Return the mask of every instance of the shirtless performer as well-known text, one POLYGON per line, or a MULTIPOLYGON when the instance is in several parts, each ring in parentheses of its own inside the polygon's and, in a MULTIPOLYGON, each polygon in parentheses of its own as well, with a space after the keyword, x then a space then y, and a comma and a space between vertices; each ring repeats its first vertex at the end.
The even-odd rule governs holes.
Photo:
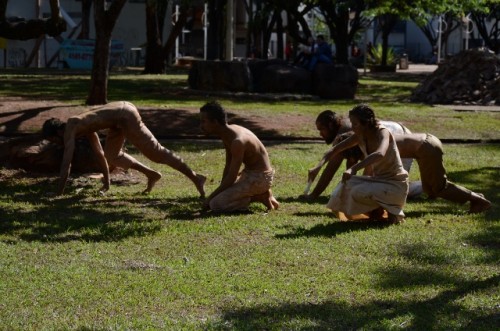
MULTIPOLYGON (((436 137, 431 134, 421 133, 412 133, 403 135, 397 134, 393 135, 395 141, 401 158, 408 158, 415 159, 418 163, 423 192, 427 194, 430 199, 434 199, 439 197, 452 202, 463 204, 469 200, 470 204, 469 213, 479 213, 488 210, 491 206, 491 202, 485 198, 483 194, 471 191, 463 187, 448 181, 443 163, 443 150, 441 141, 436 137)), ((356 146, 345 151, 346 155, 350 156, 354 162, 361 159, 361 150, 356 146)), ((351 131, 340 136, 341 141, 353 134, 351 131)))
POLYGON ((448 181, 443 163, 443 151, 441 141, 436 137, 430 134, 422 133, 413 133, 415 134, 398 135, 394 135, 401 158, 414 158, 418 163, 423 190, 430 198, 434 198, 438 197, 461 204, 470 202, 469 213, 479 213, 491 208, 491 203, 482 194, 474 192, 448 181))
POLYGON ((361 160, 344 171, 341 181, 333 191, 327 206, 341 218, 343 213, 347 219, 355 219, 364 215, 376 219, 382 217, 384 210, 388 212, 388 220, 392 223, 401 223, 404 219, 403 208, 405 204, 408 191, 408 173, 404 168, 393 136, 388 129, 381 125, 377 119, 373 110, 368 105, 360 104, 349 111, 349 118, 352 124, 352 133, 349 137, 334 145, 323 157, 316 167, 309 170, 309 177, 313 179, 319 172, 322 166, 334 156, 354 147, 358 147, 364 156, 361 160), (358 172, 367 168, 371 171, 371 176, 357 175, 358 172))
POLYGON ((220 184, 208 197, 204 203, 204 209, 210 209, 216 212, 229 212, 246 210, 251 202, 260 202, 266 206, 267 210, 277 209, 279 204, 272 194, 271 189, 274 174, 267 151, 261 141, 249 130, 240 126, 227 123, 227 115, 225 110, 218 102, 214 101, 206 104, 200 108, 201 128, 205 134, 214 134, 221 138, 225 148, 226 154, 225 166, 220 184), (242 163, 245 167, 240 174, 242 163))
MULTIPOLYGON (((316 126, 320 135, 327 144, 335 144, 339 142, 338 137, 343 134, 348 132, 352 132, 352 127, 349 118, 345 118, 330 110, 325 110, 318 115, 316 121, 316 126)), ((316 185, 311 193, 305 192, 300 197, 307 200, 313 200, 318 198, 328 186, 332 179, 344 160, 346 160, 346 168, 349 168, 360 159, 348 157, 349 153, 343 152, 335 155, 329 160, 316 185)), ((412 132, 400 123, 389 121, 378 121, 393 134, 405 134, 412 132)), ((411 182, 408 195, 409 198, 417 196, 421 194, 422 190, 420 182, 411 182)), ((402 157, 403 166, 409 173, 413 159, 402 157)))
POLYGON ((65 123, 53 118, 46 121, 43 126, 43 135, 50 141, 64 144, 64 153, 60 171, 60 180, 56 194, 63 194, 70 171, 73 154, 75 147, 75 139, 83 136, 87 137, 101 167, 103 175, 103 183, 102 192, 108 191, 110 185, 109 168, 119 167, 125 169, 131 168, 143 173, 148 179, 147 186, 143 193, 149 193, 162 175, 158 172, 141 163, 131 156, 123 152, 122 148, 126 139, 148 158, 154 162, 166 164, 188 177, 195 185, 201 197, 205 197, 204 186, 207 177, 196 173, 185 164, 182 159, 161 145, 144 124, 136 107, 129 102, 119 101, 96 107, 79 115, 71 117, 65 123), (101 145, 97 132, 108 128, 104 150, 101 145))

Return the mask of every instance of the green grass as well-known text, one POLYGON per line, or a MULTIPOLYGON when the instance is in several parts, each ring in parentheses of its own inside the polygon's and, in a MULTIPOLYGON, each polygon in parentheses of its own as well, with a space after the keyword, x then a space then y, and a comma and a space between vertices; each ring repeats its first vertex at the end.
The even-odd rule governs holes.
MULTIPOLYGON (((398 227, 375 222, 340 222, 326 209, 327 193, 318 201, 306 203, 296 199, 305 186, 307 169, 316 163, 326 146, 318 143, 272 143, 267 144, 277 174, 274 192, 281 204, 280 210, 266 214, 262 205, 251 205, 252 214, 218 216, 199 213, 200 201, 191 182, 168 167, 155 164, 136 154, 140 159, 165 175, 150 196, 137 195, 145 186, 144 177, 131 170, 126 181, 114 182, 107 196, 98 196, 99 181, 75 176, 66 196, 51 198, 45 192, 55 189, 56 177, 32 176, 3 169, 0 174, 0 329, 5 330, 126 330, 164 329, 179 330, 342 330, 351 329, 374 330, 404 329, 417 330, 497 330, 500 322, 499 209, 496 205, 486 214, 468 215, 467 208, 440 200, 432 201, 423 200, 408 201, 405 210, 407 221, 398 227)), ((484 194, 493 201, 498 201, 499 155, 500 145, 445 145, 445 164, 453 181, 484 194)), ((224 154, 219 143, 173 143, 166 140, 165 145, 181 155, 193 168, 209 176, 208 192, 215 188, 222 172, 224 154)), ((410 178, 419 179, 414 167, 410 178)), ((331 191, 338 179, 338 175, 327 190, 331 191)))
MULTIPOLYGON (((425 76, 406 74, 395 75, 379 74, 360 74, 358 91, 354 100, 323 100, 319 99, 305 100, 267 100, 249 97, 231 97, 214 93, 193 93, 187 89, 187 71, 177 69, 165 75, 141 75, 137 72, 125 71, 115 71, 111 73, 108 89, 108 101, 127 100, 139 106, 156 106, 168 109, 180 109, 187 108, 198 109, 209 99, 218 98, 231 113, 263 117, 270 116, 301 115, 309 124, 285 135, 293 137, 318 137, 313 121, 320 111, 330 109, 344 115, 354 106, 362 102, 371 104, 380 119, 399 121, 415 132, 430 132, 442 139, 500 140, 500 112, 483 111, 479 112, 458 112, 451 109, 409 102, 412 91, 425 76)), ((86 100, 90 82, 88 72, 52 70, 11 70, 0 70, 0 79, 2 83, 0 90, 0 96, 11 97, 16 96, 21 97, 63 101, 75 104, 81 104, 86 100)))
MULTIPOLYGON (((430 201, 423 199, 408 201, 405 208, 406 222, 398 226, 390 226, 381 222, 340 222, 325 208, 329 193, 339 180, 338 174, 323 196, 317 202, 304 202, 297 198, 305 187, 307 169, 317 162, 327 146, 320 143, 292 143, 266 142, 276 174, 274 192, 281 204, 280 210, 266 213, 262 205, 251 205, 251 214, 219 216, 199 213, 200 203, 193 184, 170 168, 150 162, 130 148, 134 156, 165 175, 151 194, 146 196, 136 194, 145 188, 144 177, 133 171, 114 180, 109 193, 103 197, 98 194, 99 182, 93 178, 73 176, 66 196, 53 198, 46 193, 55 190, 56 178, 0 168, 0 330, 201 330, 394 330, 495 330, 500 326, 500 218, 498 180, 500 176, 500 144, 445 144, 445 164, 451 181, 486 195, 494 204, 489 212, 477 215, 467 214, 467 207, 440 200, 430 201)), ((308 124, 289 135, 317 137, 313 119, 321 110, 330 109, 345 114, 355 103, 366 102, 374 106, 378 117, 402 122, 416 132, 430 132, 444 139, 500 139, 500 112, 461 112, 408 102, 411 92, 422 76, 366 75, 361 77, 356 100, 334 101, 330 100, 276 101, 221 97, 221 101, 234 114, 268 117, 291 114, 303 116, 308 124)), ((140 106, 160 106, 168 108, 199 108, 211 95, 186 93, 186 72, 177 71, 163 76, 141 75, 129 72, 113 72, 110 79, 109 100, 129 100, 140 106)), ((86 99, 89 82, 88 73, 46 70, 0 70, 0 97, 20 97, 63 101, 79 105, 86 99)), ((192 168, 208 176, 207 191, 215 189, 222 172, 224 153, 217 142, 165 142, 165 146, 182 156, 192 168)), ((412 181, 419 178, 415 164, 410 174, 412 181)))

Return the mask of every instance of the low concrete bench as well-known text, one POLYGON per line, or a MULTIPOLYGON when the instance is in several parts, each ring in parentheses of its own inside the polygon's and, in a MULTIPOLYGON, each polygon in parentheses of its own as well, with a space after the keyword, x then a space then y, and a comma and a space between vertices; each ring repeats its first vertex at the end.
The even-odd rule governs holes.
POLYGON ((293 66, 283 60, 249 60, 247 61, 193 61, 188 80, 191 89, 214 91, 269 93, 281 93, 312 94, 327 99, 354 99, 358 84, 358 71, 353 65, 318 64, 313 72, 300 67, 293 66))

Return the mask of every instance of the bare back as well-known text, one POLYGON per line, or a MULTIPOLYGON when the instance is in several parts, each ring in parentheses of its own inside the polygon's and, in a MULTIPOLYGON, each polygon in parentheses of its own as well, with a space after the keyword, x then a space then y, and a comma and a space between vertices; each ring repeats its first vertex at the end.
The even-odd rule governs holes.
POLYGON ((238 125, 227 125, 231 132, 231 135, 222 138, 225 148, 230 154, 232 148, 243 148, 243 157, 242 162, 245 166, 245 170, 256 171, 264 171, 271 170, 271 166, 267 150, 257 136, 249 130, 238 125))
POLYGON ((395 140, 401 157, 404 158, 415 158, 419 149, 422 145, 426 139, 427 135, 423 133, 411 133, 413 134, 398 135, 394 135, 395 140))
POLYGON ((90 110, 69 118, 67 122, 66 130, 74 132, 75 137, 85 135, 102 130, 113 128, 126 127, 128 122, 131 120, 135 121, 140 120, 140 118, 136 108, 131 103, 120 101, 106 104, 106 105, 90 109, 90 110))

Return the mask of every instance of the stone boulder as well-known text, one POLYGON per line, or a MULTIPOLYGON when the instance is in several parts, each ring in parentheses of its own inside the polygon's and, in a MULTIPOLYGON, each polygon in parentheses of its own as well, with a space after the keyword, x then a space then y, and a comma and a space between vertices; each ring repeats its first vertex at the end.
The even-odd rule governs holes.
POLYGON ((191 89, 199 90, 212 91, 251 92, 252 81, 250 72, 247 63, 242 61, 193 61, 189 71, 188 82, 191 89))
POLYGON ((357 68, 351 65, 335 64, 327 64, 319 63, 312 74, 313 94, 325 99, 354 99, 357 90, 358 82, 358 73, 357 68))
POLYGON ((353 99, 357 90, 358 80, 358 71, 353 65, 318 64, 312 73, 304 68, 292 66, 284 60, 273 59, 271 60, 224 61, 193 61, 189 74, 188 80, 190 88, 195 90, 212 91, 241 92, 312 94, 327 99, 353 99))
POLYGON ((251 74, 252 82, 252 92, 262 93, 266 92, 262 86, 267 78, 266 73, 267 68, 271 66, 287 66, 288 62, 284 60, 280 59, 272 59, 268 60, 256 59, 247 60, 247 64, 251 74))
POLYGON ((262 79, 260 86, 260 91, 271 93, 285 93, 306 94, 310 94, 312 91, 311 87, 312 85, 311 74, 307 69, 296 67, 289 65, 271 65, 264 68, 263 75, 264 79, 262 79))
POLYGON ((471 49, 459 53, 439 64, 438 68, 430 75, 425 78, 412 93, 411 100, 415 102, 421 102, 431 104, 441 104, 500 105, 500 58, 493 53, 485 49, 471 49))

